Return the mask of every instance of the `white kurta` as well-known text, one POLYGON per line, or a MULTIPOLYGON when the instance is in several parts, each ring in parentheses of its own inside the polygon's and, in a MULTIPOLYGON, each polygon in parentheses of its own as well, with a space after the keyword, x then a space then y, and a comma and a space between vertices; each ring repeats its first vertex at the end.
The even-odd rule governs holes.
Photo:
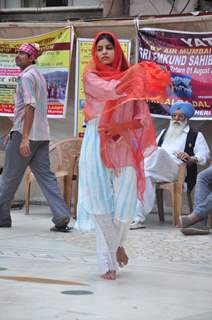
MULTIPOLYGON (((181 135, 176 138, 173 144, 167 143, 165 139, 163 145, 153 152, 152 155, 144 160, 144 166, 146 181, 146 187, 144 195, 144 200, 142 204, 139 200, 137 203, 136 212, 136 216, 133 221, 145 221, 146 216, 151 212, 154 206, 156 195, 156 182, 170 182, 176 180, 178 173, 178 166, 183 162, 176 157, 176 153, 184 151, 187 137, 190 128, 188 124, 184 129, 181 135)), ((198 133, 194 148, 194 155, 198 160, 198 164, 205 165, 209 158, 210 152, 206 141, 202 133, 198 131, 198 133)), ((165 129, 161 131, 161 132, 157 138, 157 142, 158 142, 165 129)))

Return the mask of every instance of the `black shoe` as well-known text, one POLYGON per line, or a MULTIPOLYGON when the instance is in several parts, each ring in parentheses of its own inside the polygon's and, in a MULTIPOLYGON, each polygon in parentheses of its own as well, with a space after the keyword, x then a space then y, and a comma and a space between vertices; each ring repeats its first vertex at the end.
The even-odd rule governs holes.
POLYGON ((12 224, 10 223, 6 223, 4 224, 0 224, 0 228, 8 228, 12 227, 12 224))
POLYGON ((11 209, 16 210, 21 210, 23 208, 24 204, 23 200, 22 202, 18 201, 13 201, 11 205, 11 209))
POLYGON ((62 227, 67 226, 70 220, 70 218, 66 217, 67 218, 63 218, 59 223, 58 221, 55 225, 57 228, 60 227, 58 228, 62 227))
POLYGON ((210 233, 210 229, 202 222, 198 222, 196 223, 191 226, 184 228, 181 229, 181 232, 185 235, 208 235, 210 233))
POLYGON ((55 224, 55 226, 51 228, 50 227, 50 231, 61 232, 68 232, 72 230, 70 229, 74 229, 72 227, 68 227, 68 224, 70 220, 70 218, 64 218, 64 219, 59 222, 60 223, 55 224))
POLYGON ((68 226, 69 225, 67 225, 59 227, 55 226, 51 228, 50 227, 50 231, 58 232, 62 232, 66 233, 71 231, 73 228, 68 226))

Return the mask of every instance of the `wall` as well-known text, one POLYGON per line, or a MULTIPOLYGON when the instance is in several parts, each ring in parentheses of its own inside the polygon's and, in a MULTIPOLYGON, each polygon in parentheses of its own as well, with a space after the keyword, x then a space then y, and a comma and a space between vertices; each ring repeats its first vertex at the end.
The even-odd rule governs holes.
MULTIPOLYGON (((140 17, 150 15, 169 15, 169 14, 171 10, 171 14, 176 14, 181 12, 185 6, 187 2, 187 0, 176 0, 173 9, 172 6, 174 0, 159 0, 155 1, 137 0, 132 0, 131 3, 130 10, 130 14, 131 16, 135 16, 139 15, 140 17)), ((184 13, 192 12, 197 4, 197 0, 190 0, 190 1, 187 7, 185 8, 184 13)))
MULTIPOLYGON (((95 0, 90 1, 70 0, 68 6, 46 7, 41 3, 45 3, 45 0, 35 1, 30 1, 30 7, 21 8, 21 0, 0 0, 0 8, 2 8, 1 13, 0 21, 48 21, 64 21, 68 19, 86 19, 103 16, 103 5, 107 8, 111 8, 112 1, 114 2, 113 11, 116 4, 117 5, 117 1, 112 0, 95 0), (93 6, 94 10, 91 10, 93 6)), ((187 0, 163 0, 152 1, 144 0, 129 0, 130 12, 130 16, 138 16, 142 17, 147 16, 163 15, 176 14, 193 12, 197 6, 198 0, 190 0, 186 7, 187 0)), ((212 10, 212 4, 209 5, 209 1, 202 1, 200 2, 203 3, 199 10, 212 10)), ((54 5, 54 1, 52 1, 52 5, 54 5)))

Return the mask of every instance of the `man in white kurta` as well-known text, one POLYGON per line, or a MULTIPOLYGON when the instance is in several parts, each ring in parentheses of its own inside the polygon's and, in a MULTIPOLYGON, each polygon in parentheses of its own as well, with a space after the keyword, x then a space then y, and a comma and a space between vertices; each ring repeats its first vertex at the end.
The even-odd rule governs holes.
POLYGON ((146 186, 143 204, 139 200, 137 203, 136 214, 130 228, 132 230, 143 228, 145 227, 145 221, 147 216, 152 210, 154 206, 156 194, 156 182, 170 182, 176 180, 178 173, 179 165, 183 162, 189 165, 196 164, 201 165, 205 165, 209 158, 210 152, 206 141, 202 133, 198 131, 194 144, 193 151, 193 155, 191 156, 185 151, 187 138, 190 128, 188 121, 194 114, 195 111, 191 103, 182 101, 178 101, 172 105, 171 110, 170 108, 171 119, 169 127, 164 135, 165 128, 163 129, 157 138, 157 143, 162 140, 161 146, 156 149, 149 157, 144 160, 144 164, 146 181, 146 186))

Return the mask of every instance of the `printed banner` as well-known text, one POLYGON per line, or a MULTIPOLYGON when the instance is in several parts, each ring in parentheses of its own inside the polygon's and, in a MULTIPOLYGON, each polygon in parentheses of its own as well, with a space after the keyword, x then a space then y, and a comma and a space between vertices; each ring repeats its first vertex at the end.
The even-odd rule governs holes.
POLYGON ((138 58, 139 62, 143 60, 152 60, 165 67, 171 71, 172 86, 168 91, 168 98, 163 105, 156 102, 150 103, 150 109, 153 116, 160 117, 167 117, 169 113, 169 109, 171 104, 178 100, 184 100, 192 102, 192 103, 195 108, 195 116, 191 119, 200 120, 207 119, 212 120, 212 33, 203 33, 181 32, 170 30, 146 28, 138 30, 138 58))
MULTIPOLYGON (((74 130, 75 136, 83 137, 85 125, 84 122, 84 118, 83 109, 85 101, 85 97, 83 87, 83 73, 85 65, 87 64, 91 57, 91 49, 93 41, 93 39, 87 38, 78 38, 77 40, 76 55, 76 67, 75 90, 75 126, 74 130)), ((131 44, 130 40, 119 40, 122 48, 129 62, 130 56, 131 44)))
POLYGON ((16 66, 15 57, 17 49, 21 44, 26 42, 31 43, 35 42, 39 44, 42 54, 37 60, 36 65, 44 76, 47 82, 48 106, 48 117, 55 118, 64 118, 66 113, 68 93, 70 68, 72 52, 74 32, 72 27, 67 27, 56 30, 52 32, 33 37, 18 39, 0 39, 0 116, 13 116, 14 110, 14 97, 16 85, 16 80, 21 70, 16 66))

